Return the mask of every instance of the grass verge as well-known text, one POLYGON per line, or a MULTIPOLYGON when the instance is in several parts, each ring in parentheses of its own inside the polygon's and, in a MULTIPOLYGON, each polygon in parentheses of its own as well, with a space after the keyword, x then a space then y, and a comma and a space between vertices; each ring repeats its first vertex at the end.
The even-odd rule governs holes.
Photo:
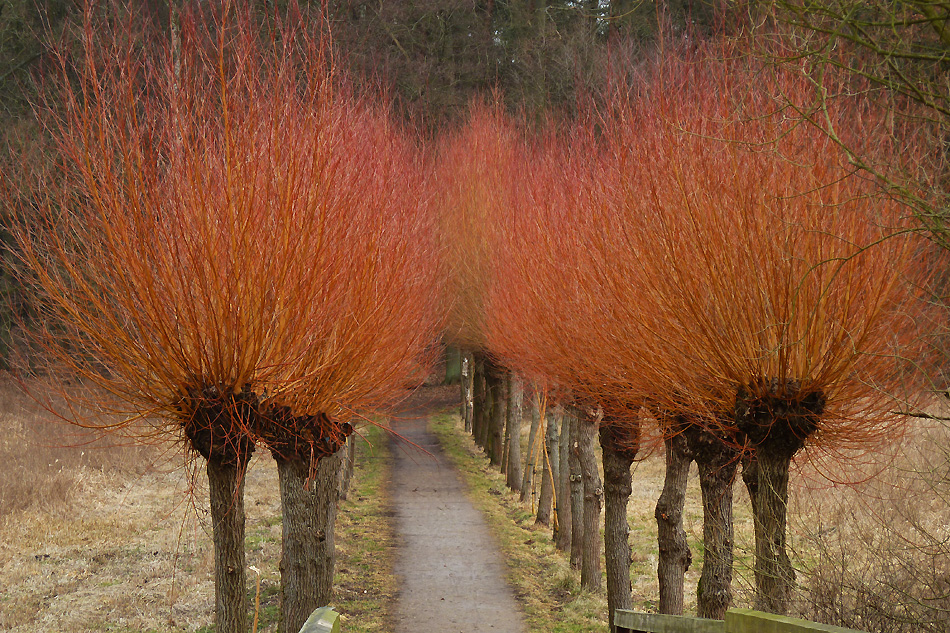
POLYGON ((460 431, 456 415, 442 414, 431 417, 430 428, 438 438, 443 449, 462 475, 468 487, 469 499, 485 516, 507 563, 509 583, 513 586, 524 609, 530 633, 587 633, 593 630, 605 630, 607 608, 605 592, 591 593, 580 589, 578 572, 572 570, 566 558, 553 546, 548 527, 535 525, 533 513, 523 506, 516 495, 506 489, 504 477, 489 465, 470 439, 460 431))
POLYGON ((349 633, 384 633, 392 630, 392 612, 397 588, 394 574, 395 538, 388 486, 390 469, 392 464, 387 439, 381 429, 372 426, 364 433, 365 441, 358 441, 355 473, 347 499, 341 504, 336 525, 337 561, 334 588, 334 606, 342 614, 342 629, 349 633))
MULTIPOLYGON (((382 430, 371 426, 357 442, 354 474, 345 500, 341 501, 335 526, 336 564, 331 605, 341 616, 342 629, 349 633, 384 633, 392 630, 391 617, 396 588, 393 570, 395 540, 389 506, 389 492, 386 488, 391 464, 387 440, 382 430)), ((258 631, 265 633, 276 631, 280 617, 279 563, 281 532, 281 517, 279 513, 266 516, 247 534, 246 545, 247 552, 261 551, 259 566, 264 580, 261 585, 258 615, 258 631)), ((249 604, 255 605, 254 575, 249 572, 249 604)), ((195 633, 211 632, 215 628, 209 627, 195 633)))
MULTIPOLYGON (((101 438, 50 420, 19 392, 0 381, 0 571, 4 576, 0 593, 0 630, 21 633, 37 631, 114 631, 118 633, 204 633, 213 631, 213 551, 206 482, 200 464, 167 447, 124 445, 108 447, 116 438, 101 438)), ((390 465, 387 436, 376 428, 366 431, 367 442, 358 441, 356 467, 348 497, 340 506, 336 527, 337 563, 333 604, 346 619, 344 630, 350 633, 389 631, 395 588, 393 575, 394 541, 386 484, 390 465)), ((275 463, 265 451, 259 451, 246 477, 246 563, 261 571, 258 633, 277 632, 280 601, 281 514, 275 463)), ((249 608, 254 611, 256 574, 248 572, 249 608)))

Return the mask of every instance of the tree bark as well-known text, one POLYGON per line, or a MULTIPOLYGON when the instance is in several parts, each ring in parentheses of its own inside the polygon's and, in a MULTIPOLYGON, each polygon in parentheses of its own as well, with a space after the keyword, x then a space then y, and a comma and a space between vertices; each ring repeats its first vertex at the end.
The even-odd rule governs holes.
POLYGON ((569 465, 571 444, 570 417, 564 408, 558 403, 556 411, 556 419, 560 418, 559 449, 559 479, 557 483, 556 502, 557 519, 555 526, 554 540, 556 548, 567 553, 571 549, 572 523, 571 480, 571 469, 569 465))
POLYGON ((611 632, 615 631, 614 614, 617 609, 632 609, 632 589, 630 577, 631 555, 629 540, 629 526, 627 522, 627 506, 632 490, 631 468, 639 443, 639 430, 625 429, 603 425, 600 429, 600 440, 603 458, 604 479, 605 527, 604 537, 608 608, 608 620, 611 632), (634 433, 637 437, 635 442, 621 442, 619 435, 634 433))
POLYGON ((504 428, 502 447, 502 456, 500 466, 500 473, 505 476, 506 486, 508 485, 508 465, 509 447, 511 431, 511 422, 509 397, 510 391, 510 380, 504 380, 505 386, 505 405, 504 428))
POLYGON ((488 424, 491 403, 490 392, 490 382, 487 375, 488 364, 481 355, 476 355, 473 376, 474 381, 473 420, 473 435, 476 445, 487 452, 488 424))
POLYGON ((546 412, 544 448, 541 452, 541 458, 543 463, 541 488, 536 519, 536 523, 544 525, 550 525, 551 519, 552 504, 555 504, 554 484, 559 478, 559 421, 554 418, 560 412, 557 410, 546 412))
POLYGON ((490 397, 491 403, 489 446, 489 455, 490 463, 497 468, 501 467, 503 461, 504 437, 507 403, 506 382, 502 368, 495 368, 488 375, 491 385, 491 393, 490 397))
POLYGON ((683 510, 685 503, 687 479, 691 459, 685 439, 677 429, 673 429, 665 440, 666 452, 666 472, 663 490, 656 505, 655 516, 657 522, 659 555, 658 565, 659 599, 658 611, 662 614, 682 615, 684 606, 684 576, 692 561, 691 554, 683 524, 683 510))
POLYGON ((467 433, 471 429, 466 425, 467 401, 467 376, 468 372, 467 357, 467 352, 462 348, 459 349, 459 385, 460 389, 459 394, 459 417, 467 433))
POLYGON ((579 455, 579 430, 580 422, 577 410, 572 407, 570 416, 569 467, 570 473, 571 519, 571 538, 570 561, 572 567, 579 570, 583 559, 584 529, 584 488, 579 455))
POLYGON ((461 353, 461 378, 460 382, 462 394, 461 412, 464 425, 465 431, 469 433, 473 432, 474 406, 474 357, 471 351, 466 350, 461 353))
POLYGON ((756 581, 755 609, 778 614, 786 614, 795 580, 795 574, 786 550, 786 534, 789 473, 791 457, 773 453, 768 450, 756 453, 754 470, 757 479, 756 500, 753 506, 754 510, 755 538, 756 543, 754 576, 756 581))
POLYGON ((244 541, 245 533, 244 489, 247 466, 256 446, 247 431, 260 422, 255 394, 246 391, 236 394, 232 392, 223 393, 216 387, 209 386, 202 390, 199 397, 190 408, 182 410, 182 430, 191 448, 206 459, 215 557, 215 629, 223 633, 245 633, 247 626, 247 596, 244 541))
POLYGON ((601 557, 600 518, 604 492, 597 467, 596 454, 597 435, 602 413, 584 415, 579 427, 578 438, 578 453, 582 476, 584 504, 583 511, 583 553, 581 569, 581 586, 591 591, 599 591, 602 585, 600 561, 601 557))
POLYGON ((792 458, 804 445, 807 438, 817 430, 826 402, 823 391, 803 391, 798 380, 767 378, 752 385, 740 388, 736 398, 735 422, 740 432, 745 435, 746 443, 754 448, 755 454, 743 461, 743 477, 752 500, 756 546, 754 574, 756 582, 755 609, 783 615, 787 613, 795 580, 795 574, 786 550, 787 509, 789 472, 792 458))
POLYGON ((523 403, 524 387, 523 380, 516 373, 510 372, 508 383, 508 401, 506 420, 506 426, 508 430, 508 447, 506 453, 506 483, 509 489, 520 493, 522 480, 521 447, 521 430, 523 423, 523 403))
POLYGON ((537 403, 537 398, 532 398, 532 420, 530 428, 520 494, 520 502, 527 502, 528 496, 533 494, 534 490, 534 472, 537 466, 537 462, 540 456, 538 448, 536 444, 539 428, 541 425, 540 414, 537 403))
POLYGON ((733 520, 733 488, 739 460, 739 452, 734 443, 728 443, 708 431, 693 425, 686 432, 691 454, 697 463, 702 496, 704 515, 703 537, 704 541, 704 557, 701 575, 697 588, 697 617, 723 620, 732 598, 731 585, 733 570, 734 527, 733 520))
POLYGON ((306 460, 276 458, 283 514, 282 555, 280 566, 282 594, 280 630, 285 633, 294 633, 298 631, 314 609, 330 603, 335 560, 334 527, 339 497, 338 490, 344 451, 340 450, 331 457, 323 457, 316 465, 313 479, 308 482, 311 467, 306 460))
POLYGON ((215 630, 221 633, 246 633, 248 624, 248 613, 245 556, 245 531, 244 486, 249 453, 242 459, 218 459, 213 456, 207 462, 207 466, 215 559, 215 630))

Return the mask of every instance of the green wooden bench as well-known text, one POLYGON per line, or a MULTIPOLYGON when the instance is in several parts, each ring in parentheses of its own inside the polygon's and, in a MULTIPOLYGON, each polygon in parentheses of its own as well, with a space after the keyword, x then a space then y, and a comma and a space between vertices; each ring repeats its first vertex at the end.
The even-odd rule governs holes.
POLYGON ((617 628, 617 633, 725 633, 725 622, 720 620, 697 618, 693 617, 643 613, 623 610, 616 610, 614 616, 614 623, 617 628))
POLYGON ((853 629, 815 623, 804 620, 746 609, 731 609, 726 612, 725 620, 716 620, 690 617, 643 613, 617 609, 613 615, 617 633, 864 633, 853 629))

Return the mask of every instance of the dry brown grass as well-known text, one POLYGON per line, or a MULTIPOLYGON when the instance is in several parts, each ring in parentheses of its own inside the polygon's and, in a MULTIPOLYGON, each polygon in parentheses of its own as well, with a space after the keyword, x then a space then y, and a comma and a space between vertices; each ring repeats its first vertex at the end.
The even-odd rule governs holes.
MULTIPOLYGON (((836 456, 803 453, 790 484, 789 550, 798 574, 793 615, 874 633, 950 632, 950 428, 938 422, 916 423, 903 444, 893 447, 890 453, 859 453, 836 456)), ((591 621, 606 621, 605 593, 579 593, 578 572, 569 569, 563 555, 550 547, 550 531, 534 526, 532 510, 505 488, 503 478, 462 431, 456 414, 442 424, 458 437, 454 456, 464 455, 463 472, 485 479, 470 491, 482 508, 502 518, 494 523, 498 539, 511 564, 511 575, 528 612, 531 631, 589 630, 591 621), (587 629, 570 619, 585 616, 587 629)), ((655 611, 658 593, 655 503, 663 487, 664 459, 658 450, 635 464, 628 513, 633 562, 631 570, 635 610, 655 611)), ((749 497, 740 480, 735 486, 735 569, 733 607, 751 607, 754 595, 754 535, 749 497)), ((686 614, 696 613, 696 585, 702 565, 702 511, 695 465, 689 476, 684 521, 694 560, 686 575, 686 614)))
MULTIPOLYGON (((0 620, 0 630, 23 633, 41 630, 138 632, 209 631, 214 607, 213 554, 205 477, 177 448, 125 444, 52 420, 7 382, 0 390, 0 620)), ((341 507, 337 529, 339 574, 334 592, 348 631, 387 631, 388 606, 395 591, 391 574, 392 534, 385 506, 386 456, 385 441, 375 441, 371 461, 369 447, 358 448, 375 469, 370 477, 359 464, 350 497, 341 507)), ((260 632, 277 630, 281 525, 276 467, 266 452, 258 451, 249 468, 246 486, 246 562, 262 570, 260 632)), ((250 573, 249 590, 253 593, 254 577, 250 573)))
POLYGON ((205 510, 191 511, 193 478, 182 454, 152 446, 136 445, 131 440, 74 427, 49 415, 8 380, 0 386, 0 574, 4 578, 0 599, 0 629, 26 632, 48 627, 52 630, 192 630, 209 620, 214 593, 210 575, 213 562, 205 510))
POLYGON ((82 488, 83 480, 98 475, 135 475, 143 472, 155 458, 155 449, 135 444, 130 440, 72 426, 47 413, 8 378, 0 377, 0 525, 16 512, 39 511, 51 513, 68 510, 82 488))
MULTIPOLYGON (((851 484, 834 486, 827 483, 801 489, 790 510, 799 571, 799 613, 808 619, 879 633, 944 633, 950 630, 950 428, 939 422, 917 421, 902 444, 893 447, 892 454, 869 454, 859 462, 821 463, 823 474, 851 484)), ((814 475, 817 468, 805 466, 804 473, 814 475)), ((812 482, 823 481, 813 475, 812 482)))

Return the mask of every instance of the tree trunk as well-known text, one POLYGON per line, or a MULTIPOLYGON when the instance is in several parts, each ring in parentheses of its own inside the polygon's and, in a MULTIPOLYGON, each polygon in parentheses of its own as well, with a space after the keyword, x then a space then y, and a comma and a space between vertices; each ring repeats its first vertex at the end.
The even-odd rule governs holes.
POLYGON ((725 442, 708 431, 692 425, 686 432, 691 454, 697 463, 702 496, 704 515, 703 539, 704 545, 704 557, 701 575, 697 588, 697 617, 723 620, 731 602, 731 585, 733 570, 734 527, 733 522, 733 487, 739 460, 739 452, 732 443, 725 442))
POLYGON ((578 453, 582 476, 584 501, 583 516, 583 553, 581 569, 581 586, 591 591, 598 591, 602 585, 600 561, 601 557, 600 518, 604 491, 597 467, 596 454, 597 435, 602 413, 585 415, 579 425, 578 440, 579 448, 578 453))
POLYGON ((555 483, 559 478, 559 435, 558 430, 560 421, 554 418, 560 410, 546 412, 545 437, 544 448, 541 453, 541 458, 543 463, 541 488, 536 519, 537 524, 550 525, 551 517, 552 503, 555 503, 554 492, 555 483))
POLYGON ((756 610, 780 614, 787 613, 792 588, 795 581, 795 574, 786 550, 786 532, 789 472, 791 457, 767 451, 756 452, 754 471, 757 477, 756 501, 754 506, 755 539, 756 543, 755 564, 756 594, 754 604, 756 610))
POLYGON ((221 633, 246 633, 248 621, 245 555, 245 532, 244 487, 247 464, 250 453, 242 459, 208 459, 207 466, 215 559, 215 630, 221 633))
POLYGON ((460 347, 459 360, 459 377, 460 375, 459 385, 460 389, 459 394, 459 417, 467 433, 471 430, 465 425, 466 421, 467 403, 467 375, 468 371, 466 351, 460 347))
POLYGON ((584 529, 584 489, 579 456, 579 430, 580 424, 578 412, 572 407, 570 417, 569 463, 570 477, 571 512, 572 517, 571 524, 571 538, 570 561, 572 567, 579 570, 583 559, 584 529))
POLYGON ((491 414, 490 419, 489 454, 490 464, 498 468, 502 465, 504 445, 504 432, 505 428, 507 403, 506 382, 503 369, 497 368, 487 374, 491 383, 491 414))
POLYGON ((555 418, 560 420, 559 447, 559 479, 557 483, 556 504, 557 519, 555 525, 554 539, 556 548, 567 553, 571 549, 572 523, 571 480, 571 469, 569 465, 571 444, 570 417, 564 408, 559 403, 556 408, 555 418))
POLYGON ((629 526, 627 522, 627 506, 632 490, 631 468, 639 442, 639 429, 623 429, 602 425, 600 431, 600 439, 603 457, 604 479, 605 527, 604 536, 608 607, 608 620, 611 632, 616 630, 613 620, 616 609, 632 609, 632 589, 630 577, 631 551, 629 540, 629 526), (635 442, 620 442, 620 433, 637 436, 635 442))
POLYGON ((510 393, 510 385, 509 380, 505 380, 505 405, 504 428, 502 447, 502 456, 500 466, 500 473, 505 476, 506 484, 507 485, 509 447, 511 431, 510 403, 508 397, 510 393))
POLYGON ((524 382, 518 374, 512 373, 509 384, 508 401, 508 425, 511 429, 511 436, 508 440, 508 468, 507 473, 508 487, 516 492, 521 492, 521 427, 524 416, 524 382))
POLYGON ((538 408, 537 399, 533 397, 532 402, 532 420, 530 428, 524 468, 521 487, 520 502, 527 502, 528 496, 533 494, 534 488, 534 473, 540 453, 536 444, 539 428, 541 426, 540 413, 538 408))
POLYGON ((285 633, 297 633, 313 610, 330 602, 335 561, 334 528, 338 502, 338 488, 344 451, 339 451, 332 456, 320 459, 316 466, 313 479, 308 482, 310 471, 309 463, 303 460, 277 458, 283 520, 282 543, 282 556, 280 564, 282 594, 280 630, 285 633))
POLYGON ((222 393, 215 387, 202 390, 202 395, 193 408, 181 411, 182 430, 192 449, 205 458, 208 479, 215 559, 215 629, 221 633, 245 633, 247 626, 247 595, 245 561, 245 528, 244 489, 247 467, 255 446, 247 430, 260 422, 256 405, 256 396, 249 393, 222 393))
POLYGON ((495 413, 497 406, 495 394, 497 390, 491 371, 490 366, 486 362, 484 378, 485 399, 484 416, 484 425, 481 431, 481 446, 486 456, 490 457, 493 446, 493 428, 495 413))
POLYGON ((666 473, 663 490, 656 505, 655 516, 657 522, 659 555, 658 565, 659 599, 658 611, 662 614, 682 615, 684 604, 684 576, 692 561, 685 531, 683 527, 683 510, 685 502, 687 478, 691 460, 685 438, 674 428, 669 437, 665 438, 666 454, 666 473))
POLYGON ((487 373, 488 365, 481 355, 475 355, 476 360, 473 375, 474 382, 473 419, 473 435, 476 445, 487 452, 488 424, 491 403, 490 392, 490 383, 487 373))
POLYGON ((461 378, 460 382, 462 394, 461 413, 464 425, 465 431, 469 433, 473 432, 474 406, 474 357, 471 351, 462 351, 461 360, 461 378))
POLYGON ((755 609, 780 614, 787 612, 796 576, 786 550, 786 533, 789 471, 792 458, 804 445, 807 438, 817 430, 826 402, 823 391, 803 391, 798 380, 769 378, 749 386, 740 388, 736 398, 735 421, 737 427, 745 436, 745 442, 755 449, 754 456, 743 461, 743 477, 752 500, 756 547, 754 574, 756 582, 755 609))

